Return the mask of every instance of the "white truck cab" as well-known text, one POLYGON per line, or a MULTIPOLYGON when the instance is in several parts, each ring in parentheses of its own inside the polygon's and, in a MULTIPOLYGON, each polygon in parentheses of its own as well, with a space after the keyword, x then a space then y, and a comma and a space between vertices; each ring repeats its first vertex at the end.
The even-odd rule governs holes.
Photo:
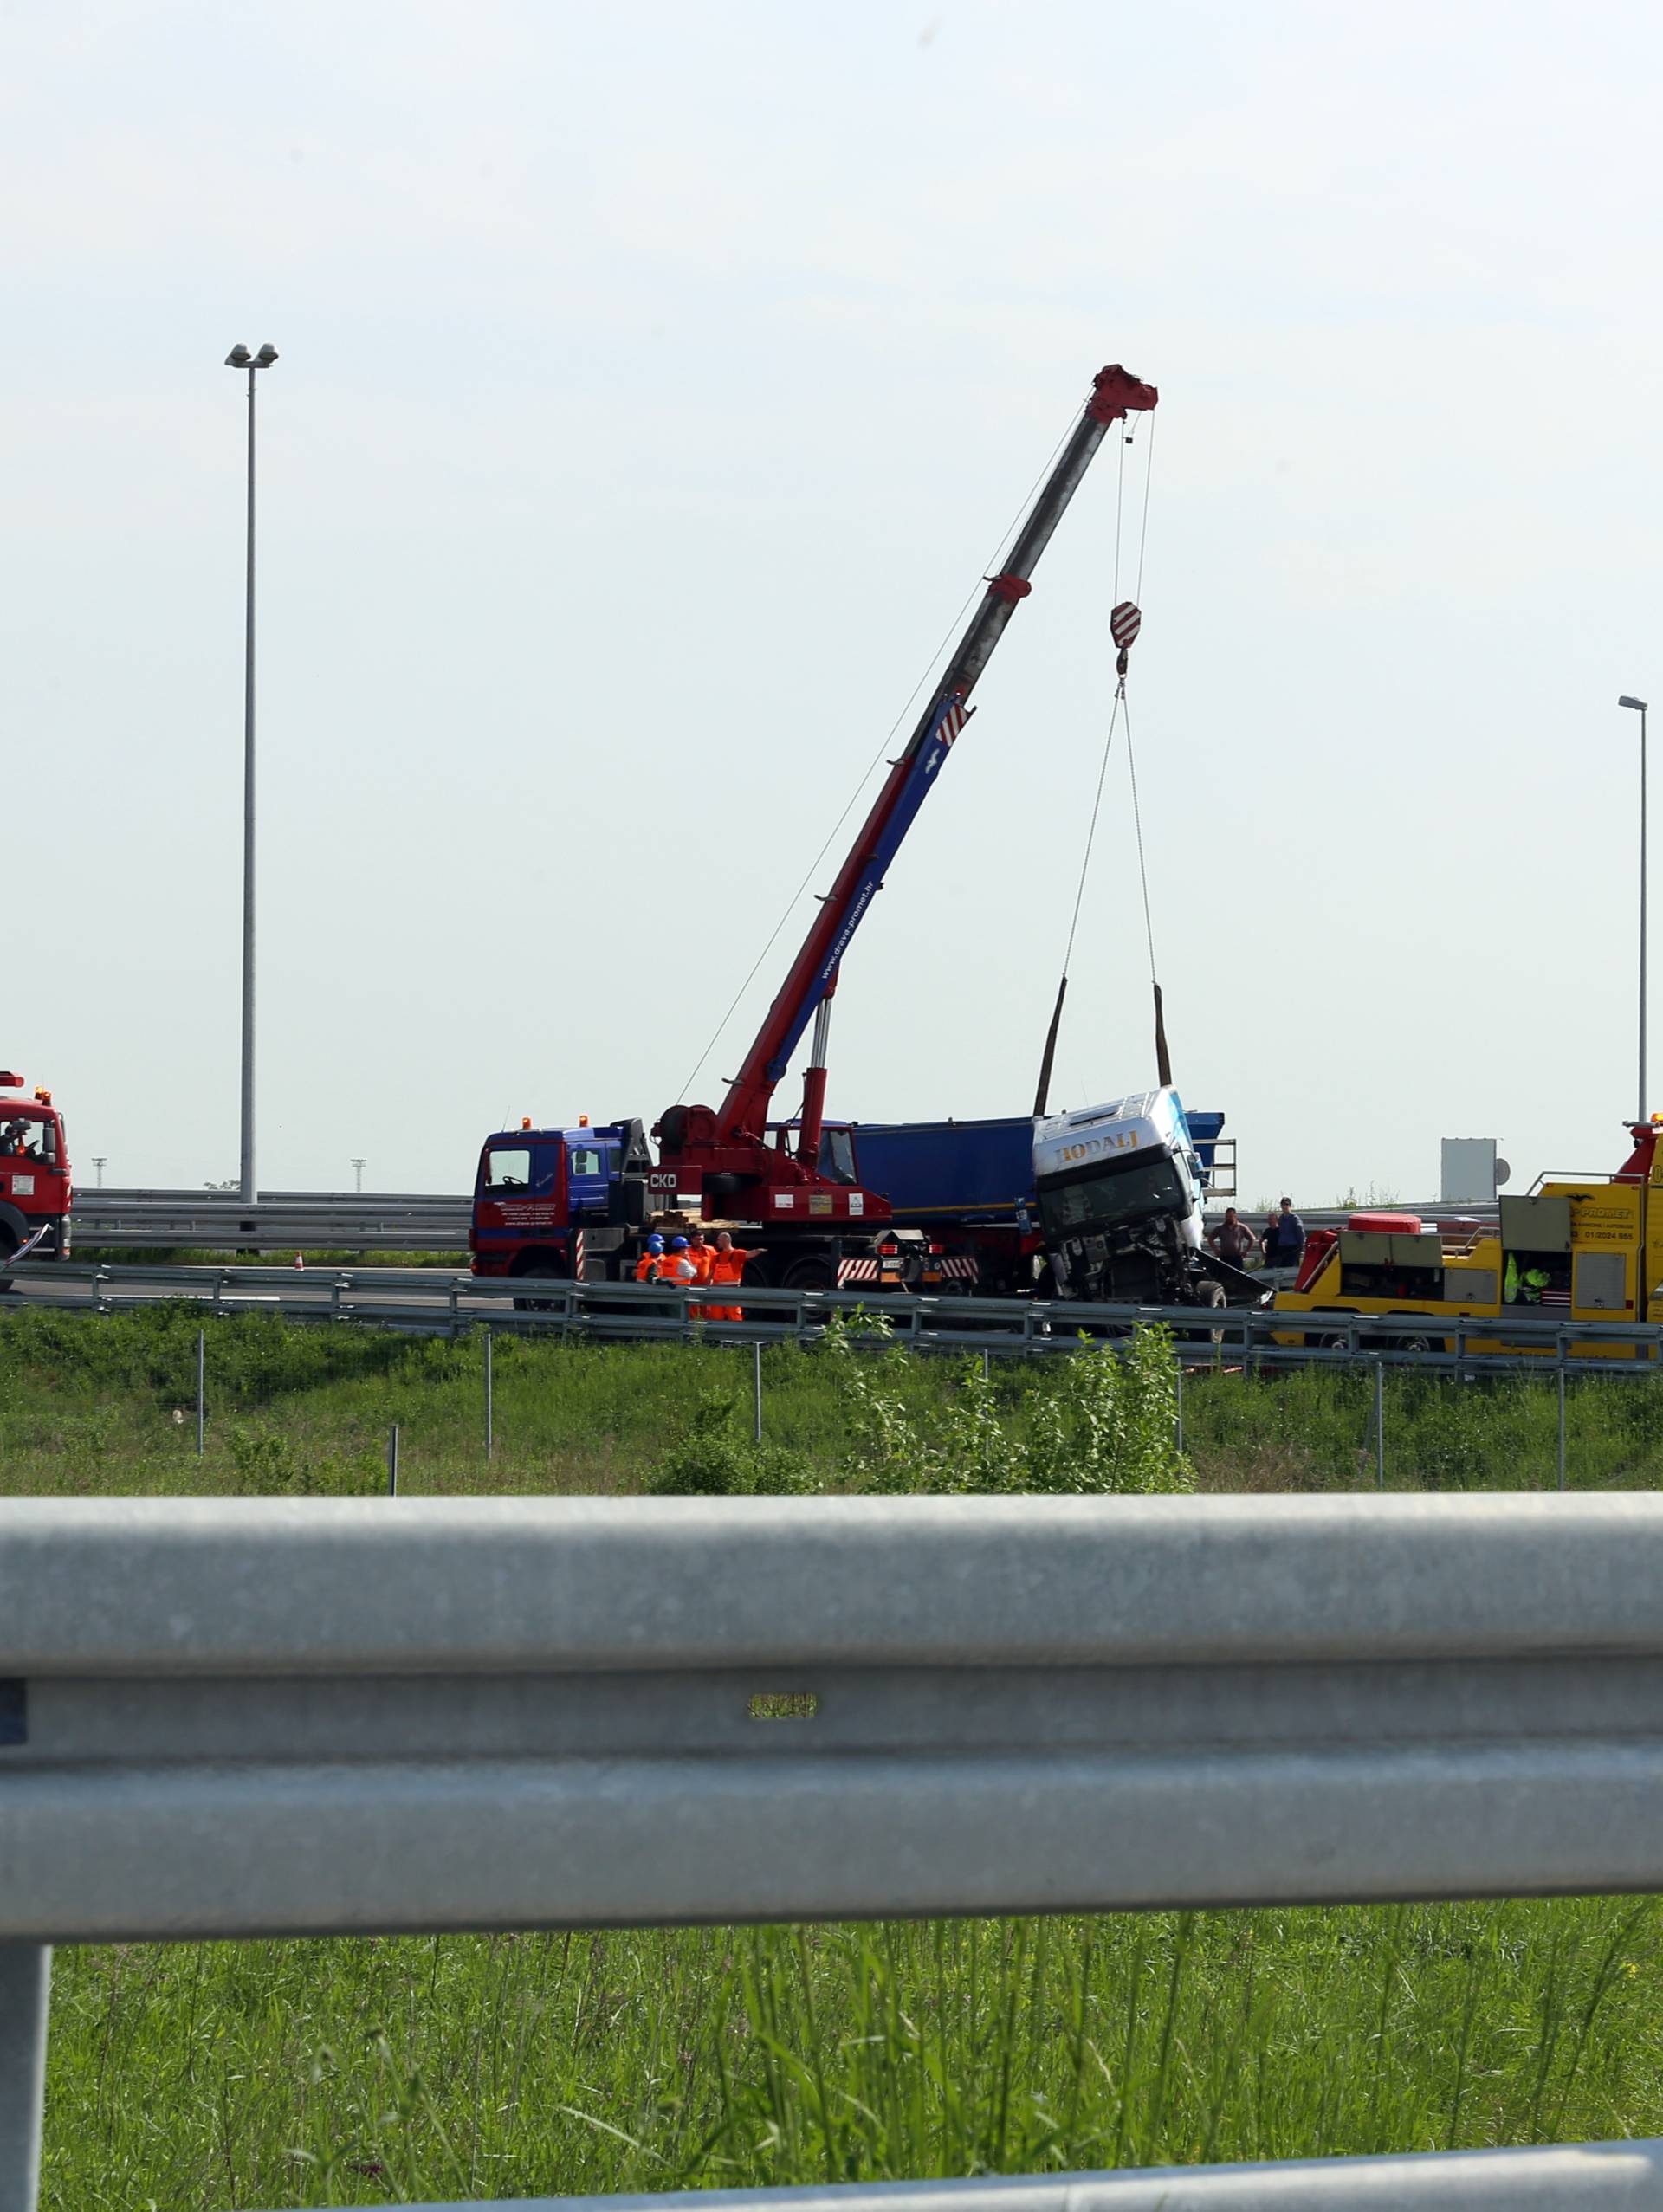
POLYGON ((1220 1264, 1205 1251, 1202 1205, 1207 1176, 1176 1090, 1168 1085, 1078 1111, 1042 1118, 1034 1124, 1035 1189, 1052 1275, 1062 1296, 1093 1301, 1174 1303, 1219 1303, 1220 1264))

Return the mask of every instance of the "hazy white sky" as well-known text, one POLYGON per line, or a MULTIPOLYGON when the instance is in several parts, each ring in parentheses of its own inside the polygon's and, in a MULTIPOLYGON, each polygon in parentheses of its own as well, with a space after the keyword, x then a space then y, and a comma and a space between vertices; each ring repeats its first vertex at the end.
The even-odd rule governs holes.
MULTIPOLYGON (((1326 1201, 1348 1182, 1431 1192, 1441 1134, 1498 1135, 1517 1172, 1616 1165, 1634 1093, 1637 721, 1614 701, 1656 684, 1663 355, 1653 120, 1663 17, 1647 6, 1224 4, 531 4, 528 0, 0 0, 0 149, 6 334, 0 397, 10 978, 0 1052, 63 1104, 83 1180, 194 1184, 236 1172, 242 701, 243 381, 219 365, 235 340, 281 350, 261 391, 261 1184, 329 1187, 463 1188, 483 1130, 509 1118, 658 1113, 682 1081, 1103 362, 1119 359, 1162 389, 1133 706, 1157 945, 1178 1080, 1191 1104, 1223 1107, 1241 1143, 1244 1193, 1326 1201)), ((978 694, 979 709, 844 967, 830 1108, 867 1118, 1023 1111, 1031 1099, 1110 703, 1116 461, 1105 446, 978 694)), ((1112 763, 1053 1102, 1081 1104, 1150 1078, 1147 963, 1123 756, 1112 763)), ((719 1097, 808 915, 804 902, 694 1090, 719 1097)))

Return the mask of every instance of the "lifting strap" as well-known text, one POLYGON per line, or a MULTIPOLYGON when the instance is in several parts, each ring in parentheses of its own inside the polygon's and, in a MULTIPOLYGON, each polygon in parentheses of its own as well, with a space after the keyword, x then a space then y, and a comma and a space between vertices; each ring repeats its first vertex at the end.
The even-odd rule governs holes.
POLYGON ((1035 1120, 1045 1116, 1071 957, 1089 872, 1108 766, 1117 721, 1124 715, 1131 797, 1154 1006, 1157 1081, 1162 1088, 1172 1084, 1171 1064, 1155 952, 1148 875, 1126 687, 1129 649, 1142 625, 1139 605, 1147 544, 1154 420, 1149 420, 1136 579, 1133 599, 1118 599, 1123 495, 1123 454, 1130 436, 1123 439, 1121 467, 1117 481, 1114 578, 1115 599, 1109 626, 1116 650, 1116 688, 1103 749, 1063 961, 1059 986, 1043 1051, 1033 1109, 1035 1120))

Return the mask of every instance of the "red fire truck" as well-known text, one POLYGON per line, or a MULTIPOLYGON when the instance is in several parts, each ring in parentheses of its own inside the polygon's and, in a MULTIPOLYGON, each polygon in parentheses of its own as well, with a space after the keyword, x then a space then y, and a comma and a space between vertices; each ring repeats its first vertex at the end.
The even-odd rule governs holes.
POLYGON ((0 1262, 17 1258, 68 1258, 71 1244, 72 1179, 63 1122, 49 1090, 38 1088, 23 1096, 23 1077, 14 1072, 0 1070, 0 1262))

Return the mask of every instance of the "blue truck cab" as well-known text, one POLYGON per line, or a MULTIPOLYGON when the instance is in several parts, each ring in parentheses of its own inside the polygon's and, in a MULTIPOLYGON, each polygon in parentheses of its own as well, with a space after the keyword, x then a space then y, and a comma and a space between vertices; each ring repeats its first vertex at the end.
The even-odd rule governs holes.
POLYGON ((650 1211, 653 1168, 641 1121, 634 1119, 593 1126, 583 1120, 576 1127, 502 1131, 488 1137, 479 1156, 473 1199, 470 1240, 474 1272, 482 1275, 540 1275, 579 1279, 616 1274, 607 1258, 622 1253, 650 1211))

